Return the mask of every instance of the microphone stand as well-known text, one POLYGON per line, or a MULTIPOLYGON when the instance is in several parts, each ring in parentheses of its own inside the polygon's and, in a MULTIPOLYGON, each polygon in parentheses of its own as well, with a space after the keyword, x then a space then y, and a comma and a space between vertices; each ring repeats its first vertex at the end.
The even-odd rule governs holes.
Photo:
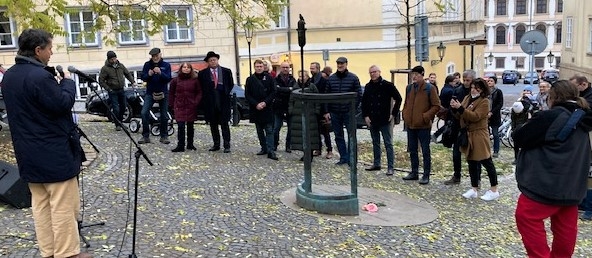
MULTIPOLYGON (((83 214, 77 222, 79 235, 82 240, 84 243, 86 248, 92 247, 91 246, 83 235, 82 232, 83 227, 84 228, 96 226, 101 226, 105 225, 105 222, 101 222, 89 224, 83 224, 84 218, 84 198, 82 198, 83 200, 82 210, 83 210, 82 214, 83 214)), ((93 148, 97 153, 101 153, 98 149, 84 132, 77 124, 75 124, 75 128, 79 134, 81 136, 87 140, 88 142, 93 148)), ((84 192, 83 187, 84 181, 82 185, 83 196, 84 196, 84 192)), ((81 171, 81 178, 83 177, 81 171)))
MULTIPOLYGON (((133 216, 132 237, 132 253, 127 257, 132 258, 137 258, 135 251, 136 239, 137 215, 137 207, 139 180, 139 160, 142 156, 151 167, 153 164, 146 154, 142 149, 138 143, 133 138, 128 128, 124 126, 122 126, 122 122, 117 118, 107 103, 96 90, 97 87, 91 85, 90 87, 94 94, 98 96, 98 97, 107 108, 116 124, 121 127, 130 140, 134 145, 136 147, 136 151, 134 155, 135 159, 135 171, 134 194, 133 216)), ((92 83, 98 83, 95 79, 90 78, 92 83)))

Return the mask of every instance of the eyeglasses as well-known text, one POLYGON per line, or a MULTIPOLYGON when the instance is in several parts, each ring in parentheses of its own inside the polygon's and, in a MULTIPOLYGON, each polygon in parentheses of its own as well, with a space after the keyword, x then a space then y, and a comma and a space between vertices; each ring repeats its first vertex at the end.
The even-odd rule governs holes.
POLYGON ((280 67, 283 69, 290 69, 290 67, 280 67))
POLYGON ((378 71, 371 71, 369 72, 370 74, 380 72, 378 71))

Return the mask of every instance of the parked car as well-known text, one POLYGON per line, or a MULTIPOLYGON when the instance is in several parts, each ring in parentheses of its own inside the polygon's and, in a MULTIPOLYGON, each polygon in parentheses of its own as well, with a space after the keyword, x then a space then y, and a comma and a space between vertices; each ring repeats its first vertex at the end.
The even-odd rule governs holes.
MULTIPOLYGON (((107 90, 99 90, 88 95, 85 103, 86 111, 87 113, 101 116, 106 117, 110 120, 112 119, 108 112, 109 100, 109 96, 107 90), (106 105, 102 102, 105 101, 106 105)), ((123 122, 128 122, 134 117, 141 117, 141 113, 142 105, 140 100, 132 88, 130 87, 124 89, 124 92, 127 102, 125 106, 125 111, 123 117, 123 122)), ((141 96, 145 96, 145 88, 137 88, 137 93, 141 96)))
POLYGON ((534 72, 529 72, 525 74, 523 82, 525 84, 538 84, 539 82, 539 77, 538 73, 533 71, 534 72))
POLYGON ((503 72, 512 72, 517 74, 518 78, 519 79, 517 80, 522 79, 523 76, 522 75, 519 71, 515 70, 506 70, 503 72))
POLYGON ((502 77, 502 83, 505 84, 514 84, 518 83, 519 78, 517 73, 514 71, 507 70, 503 72, 502 77))
POLYGON ((552 83, 558 80, 559 78, 559 72, 558 70, 551 69, 543 71, 543 80, 548 81, 546 82, 552 83))

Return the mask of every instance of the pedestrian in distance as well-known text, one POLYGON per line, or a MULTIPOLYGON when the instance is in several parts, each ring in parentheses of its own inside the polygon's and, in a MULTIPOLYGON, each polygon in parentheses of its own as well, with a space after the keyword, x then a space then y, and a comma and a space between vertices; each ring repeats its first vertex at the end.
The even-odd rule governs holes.
POLYGON ((170 63, 163 61, 161 50, 158 48, 154 48, 150 50, 149 55, 152 57, 144 64, 142 72, 142 79, 146 84, 146 93, 144 97, 144 102, 141 113, 142 119, 142 138, 137 142, 140 144, 151 143, 149 136, 150 134, 150 110, 155 102, 159 104, 160 114, 159 118, 160 126, 160 142, 164 144, 169 144, 167 129, 168 129, 168 85, 172 77, 170 63))
POLYGON ((178 72, 178 76, 171 80, 169 94, 171 109, 174 110, 174 116, 177 123, 178 131, 177 140, 177 145, 171 152, 183 152, 185 149, 185 142, 187 145, 187 150, 196 150, 193 142, 194 136, 194 122, 197 118, 197 110, 202 98, 202 88, 198 79, 198 75, 190 63, 186 62, 181 64, 178 72), (188 135, 184 135, 186 131, 188 135))
POLYGON ((110 106, 115 117, 112 118, 115 125, 116 132, 121 130, 121 124, 126 107, 127 101, 124 90, 126 82, 125 79, 129 81, 134 89, 136 85, 134 78, 125 66, 119 61, 115 52, 113 51, 107 51, 107 58, 104 65, 99 72, 99 85, 103 88, 108 91, 110 106))
POLYGON ((276 89, 276 83, 269 73, 263 73, 264 66, 262 60, 256 60, 254 63, 255 73, 248 78, 247 79, 245 89, 245 97, 249 105, 249 118, 250 122, 255 124, 261 150, 256 155, 267 155, 268 158, 274 160, 279 160, 275 152, 273 126, 274 121, 273 112, 271 108, 276 89))
POLYGON ((406 176, 402 180, 418 180, 421 185, 429 184, 431 169, 431 155, 430 146, 432 122, 436 114, 440 108, 440 102, 436 88, 427 83, 423 78, 425 71, 422 66, 416 66, 411 71, 411 75, 412 83, 406 87, 406 96, 403 111, 403 117, 407 131, 407 138, 408 150, 411 162, 411 172, 406 176), (423 174, 421 180, 419 180, 419 170, 418 143, 421 144, 423 159, 423 174))
POLYGON ((387 170, 386 175, 390 176, 394 175, 394 158, 395 154, 393 148, 392 139, 394 120, 399 114, 402 98, 399 92, 393 83, 385 80, 381 77, 381 71, 378 66, 374 65, 369 67, 370 81, 366 84, 362 99, 362 115, 366 124, 369 128, 372 140, 373 150, 373 165, 364 170, 371 171, 381 170, 381 155, 380 136, 382 136, 386 152, 387 162, 387 170))
POLYGON ((72 118, 72 109, 75 103, 76 89, 75 82, 69 78, 68 72, 56 80, 55 69, 48 66, 52 52, 53 35, 41 29, 25 29, 18 38, 18 50, 15 63, 4 75, 1 85, 7 112, 11 114, 8 118, 17 163, 21 179, 28 184, 31 195, 32 211, 38 248, 42 257, 67 257, 90 258, 90 254, 80 252, 80 239, 77 218, 80 208, 80 200, 77 176, 80 172, 81 163, 84 159, 84 153, 80 143, 80 137, 72 118))
POLYGON ((518 199, 515 213, 516 225, 527 253, 528 257, 572 257, 577 240, 578 206, 586 194, 588 176, 590 165, 590 148, 589 133, 592 129, 592 117, 587 101, 580 97, 576 86, 566 80, 559 80, 551 85, 548 102, 550 110, 538 112, 528 121, 513 132, 514 144, 521 148, 516 165, 516 179, 518 187, 521 193, 518 199), (553 241, 550 247, 547 241, 545 222, 549 218, 553 241))
POLYGON ((503 93, 500 89, 496 87, 497 77, 493 76, 486 79, 487 84, 490 91, 489 98, 490 107, 490 111, 488 115, 488 120, 492 135, 493 135, 493 158, 498 158, 499 154, 500 147, 500 143, 499 128, 502 124, 501 119, 501 111, 504 102, 503 97, 503 93))
POLYGON ((490 109, 489 98, 489 88, 485 81, 481 79, 472 80, 470 94, 466 96, 462 102, 456 99, 452 99, 450 103, 453 115, 459 119, 461 128, 466 134, 466 143, 459 143, 460 150, 465 154, 468 165, 472 188, 465 192, 462 196, 468 199, 479 197, 479 187, 481 175, 481 166, 485 167, 490 181, 490 189, 480 198, 486 201, 490 201, 498 199, 500 195, 498 189, 497 173, 492 159, 488 126, 488 121, 490 109))
POLYGON ((231 138, 229 124, 231 116, 231 100, 230 93, 234 86, 232 71, 225 67, 219 65, 220 55, 210 50, 207 54, 204 60, 208 64, 208 68, 204 69, 199 72, 198 78, 202 87, 203 97, 204 102, 202 106, 205 108, 205 119, 209 122, 213 145, 208 151, 216 151, 220 150, 220 132, 222 134, 224 153, 231 153, 230 144, 231 138))

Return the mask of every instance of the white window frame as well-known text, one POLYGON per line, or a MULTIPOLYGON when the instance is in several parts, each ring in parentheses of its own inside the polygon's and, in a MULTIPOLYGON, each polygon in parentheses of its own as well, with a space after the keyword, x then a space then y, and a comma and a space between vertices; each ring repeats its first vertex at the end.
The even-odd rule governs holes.
MULTIPOLYGON (((117 35, 119 44, 122 45, 126 45, 143 44, 147 43, 147 35, 145 31, 146 25, 146 21, 143 19, 134 19, 131 17, 125 19, 125 20, 118 18, 117 23, 121 30, 126 27, 129 30, 119 32, 117 35), (140 28, 135 28, 134 25, 139 22, 140 24, 140 28), (129 40, 125 39, 124 40, 124 36, 129 36, 129 40), (139 33, 139 35, 136 34, 139 33), (135 37, 138 36, 138 38, 135 37)), ((137 12, 135 11, 141 12, 141 10, 132 10, 132 12, 137 12)))
POLYGON ((447 69, 447 74, 450 75, 455 73, 455 64, 454 63, 447 65, 446 71, 447 69))
POLYGON ((90 30, 90 26, 88 29, 85 25, 85 23, 92 23, 91 27, 95 25, 96 17, 96 13, 93 12, 87 9, 76 9, 72 10, 66 14, 66 24, 68 35, 68 39, 67 41, 69 46, 77 47, 86 46, 98 46, 100 37, 98 32, 96 32, 94 37, 94 41, 90 41, 90 39, 86 39, 84 36, 86 30, 90 30), (80 42, 73 42, 74 33, 72 32, 72 24, 77 22, 80 27, 80 31, 74 34, 81 36, 80 42), (84 17, 83 13, 91 13, 93 17, 93 21, 84 21, 84 17), (72 22, 70 16, 78 14, 79 21, 72 22))
POLYGON ((588 53, 592 53, 592 19, 589 18, 588 20, 589 22, 589 32, 588 30, 589 35, 587 36, 589 36, 588 49, 587 48, 588 53))
POLYGON ((0 33, 0 37, 9 36, 10 38, 10 42, 4 42, 0 41, 0 47, 1 49, 10 48, 15 48, 17 45, 17 40, 15 36, 15 23, 12 17, 5 17, 4 15, 6 12, 6 10, 0 10, 0 14, 3 17, 7 18, 7 21, 4 21, 0 22, 0 25, 8 24, 9 26, 8 27, 9 31, 8 32, 0 33))
POLYGON ((573 28, 573 16, 572 18, 571 16, 566 18, 566 27, 565 34, 566 32, 565 41, 565 47, 568 48, 572 48, 572 44, 573 28))
POLYGON ((183 18, 179 13, 179 11, 185 11, 185 18, 186 24, 181 24, 178 22, 171 23, 166 25, 165 26, 164 34, 166 42, 170 42, 174 43, 179 42, 191 42, 193 39, 193 29, 191 25, 193 21, 192 10, 189 6, 166 6, 163 10, 167 13, 172 12, 173 15, 178 18, 183 18), (169 32, 175 32, 177 38, 169 38, 169 32), (181 38, 182 32, 186 32, 188 38, 181 38))
MULTIPOLYGON (((443 16, 444 20, 450 21, 459 20, 460 14, 460 5, 459 0, 450 0, 446 6, 446 9, 443 16)), ((475 10, 473 10, 472 15, 476 14, 478 12, 475 10)))
POLYGON ((284 29, 288 28, 288 9, 285 5, 282 10, 279 16, 277 21, 273 21, 273 28, 278 29, 284 29))

